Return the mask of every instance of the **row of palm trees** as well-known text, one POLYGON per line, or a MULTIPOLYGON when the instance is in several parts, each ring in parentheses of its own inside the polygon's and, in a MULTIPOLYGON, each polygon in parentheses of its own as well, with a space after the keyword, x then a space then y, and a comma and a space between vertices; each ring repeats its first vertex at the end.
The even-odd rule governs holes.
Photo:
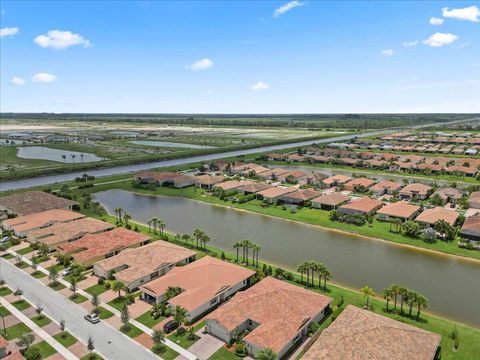
POLYGON ((411 290, 401 285, 394 284, 382 290, 382 295, 386 302, 386 311, 389 311, 389 304, 392 300, 394 303, 394 310, 398 309, 397 308, 397 303, 400 299, 400 312, 404 314, 404 305, 407 304, 409 311, 409 315, 411 318, 413 309, 415 307, 417 311, 416 315, 417 321, 420 316, 421 310, 426 309, 428 305, 428 301, 425 296, 417 292, 411 290))
POLYGON ((322 286, 322 279, 323 281, 323 289, 325 290, 327 289, 326 285, 327 281, 331 279, 332 274, 329 270, 323 263, 315 261, 306 261, 301 264, 297 267, 297 272, 299 272, 301 276, 301 283, 304 283, 304 278, 306 274, 306 284, 308 285, 315 286, 315 275, 319 276, 318 277, 318 287, 321 288, 322 286))
POLYGON ((154 217, 147 222, 147 223, 149 227, 149 232, 152 232, 152 228, 154 234, 157 234, 158 232, 163 236, 165 225, 166 227, 166 224, 164 220, 157 217, 154 217))
POLYGON ((241 240, 234 243, 233 247, 236 251, 236 262, 239 262, 239 255, 240 247, 242 250, 242 262, 249 266, 249 250, 252 250, 251 257, 252 255, 252 265, 257 268, 259 263, 258 259, 261 248, 262 247, 258 244, 249 240, 241 240))
MULTIPOLYGON (((70 154, 71 158, 72 158, 72 162, 75 163, 76 154, 70 154)), ((82 164, 84 162, 84 158, 85 154, 81 153, 80 155, 82 164)), ((65 163, 66 161, 67 156, 66 154, 62 154, 61 156, 63 159, 65 163)))

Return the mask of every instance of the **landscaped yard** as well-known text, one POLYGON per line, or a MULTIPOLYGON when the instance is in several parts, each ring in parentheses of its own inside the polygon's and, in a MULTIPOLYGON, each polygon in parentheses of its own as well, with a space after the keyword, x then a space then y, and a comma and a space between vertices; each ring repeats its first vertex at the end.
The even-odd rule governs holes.
POLYGON ((104 359, 95 353, 91 353, 86 355, 79 359, 82 360, 102 360, 104 359))
POLYGON ((208 360, 237 360, 242 359, 234 354, 234 353, 228 350, 224 347, 222 347, 209 358, 208 360))
POLYGON ((6 328, 6 333, 5 337, 7 340, 11 340, 17 338, 22 335, 31 332, 31 330, 28 326, 23 323, 19 323, 6 328))
POLYGON ((55 269, 58 273, 62 271, 64 268, 65 267, 61 264, 54 264, 56 265, 52 265, 46 269, 50 272, 53 271, 55 269))
POLYGON ((84 302, 88 300, 85 296, 82 295, 77 293, 69 297, 70 300, 77 304, 83 303, 84 302))
POLYGON ((10 288, 4 287, 2 288, 0 288, 0 296, 6 296, 12 293, 12 290, 8 289, 10 288))
POLYGON ((36 348, 39 350, 42 359, 45 359, 54 354, 57 352, 54 348, 45 341, 43 341, 36 344, 32 346, 36 348))
POLYGON ((22 311, 31 307, 31 305, 26 301, 22 299, 20 299, 12 303, 13 306, 19 310, 22 311))
POLYGON ((10 311, 8 311, 5 307, 1 306, 0 307, 0 316, 7 316, 11 314, 10 311))
POLYGON ((66 348, 67 348, 76 343, 78 340, 69 333, 67 331, 63 331, 65 332, 62 332, 53 336, 56 340, 66 348))
POLYGON ((30 266, 25 262, 23 261, 20 262, 15 264, 15 266, 21 269, 24 269, 30 266))
POLYGON ((28 247, 21 249, 17 251, 16 252, 21 255, 24 255, 29 253, 33 251, 35 249, 32 249, 29 245, 28 247))
POLYGON ((36 271, 32 273, 31 272, 31 276, 32 276, 37 279, 42 278, 48 275, 46 275, 46 274, 40 271, 36 271))
POLYGON ((85 292, 89 293, 91 295, 99 295, 107 291, 105 284, 101 285, 98 284, 85 289, 85 292))
POLYGON ((164 317, 159 317, 158 319, 154 319, 150 314, 150 310, 140 316, 136 318, 137 321, 150 328, 152 328, 163 320, 166 318, 164 317))
POLYGON ((178 357, 179 354, 170 348, 166 346, 163 349, 163 351, 156 353, 165 360, 173 360, 178 357))
POLYGON ((142 330, 138 329, 138 328, 131 324, 130 323, 127 330, 121 329, 122 332, 132 338, 134 338, 142 334, 143 333, 142 330))
POLYGON ((64 277, 63 279, 66 281, 71 283, 73 279, 75 279, 77 283, 81 281, 86 279, 87 278, 83 275, 79 275, 79 276, 72 274, 69 275, 64 277))
POLYGON ((65 284, 64 286, 63 284, 59 282, 55 283, 51 282, 51 283, 47 285, 54 290, 57 291, 61 290, 65 288, 65 284))
POLYGON ((14 258, 14 255, 13 255, 9 253, 8 254, 2 255, 2 259, 3 258, 7 260, 11 260, 10 259, 14 258))
POLYGON ((52 322, 47 316, 43 315, 39 315, 32 318, 30 319, 35 323, 40 327, 43 327, 51 323, 52 322))
POLYGON ((108 310, 102 307, 100 307, 98 308, 99 312, 99 315, 98 313, 99 318, 103 320, 112 317, 114 314, 108 310))
POLYGON ((195 335, 196 338, 193 340, 189 340, 188 337, 188 331, 186 332, 182 335, 181 336, 177 335, 176 331, 166 337, 169 339, 173 342, 174 342, 183 348, 187 349, 197 341, 200 339, 195 335))

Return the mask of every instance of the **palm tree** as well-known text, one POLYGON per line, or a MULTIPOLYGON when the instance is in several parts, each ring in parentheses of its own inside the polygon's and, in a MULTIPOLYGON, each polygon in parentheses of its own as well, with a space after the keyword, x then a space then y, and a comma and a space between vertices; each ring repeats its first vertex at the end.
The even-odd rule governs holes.
POLYGON ((322 275, 324 282, 323 290, 326 291, 327 289, 327 285, 326 287, 327 281, 331 279, 331 273, 328 269, 327 267, 322 264, 323 266, 322 271, 322 275))
POLYGON ((33 334, 29 333, 28 334, 24 334, 19 337, 19 341, 16 344, 21 348, 23 353, 25 353, 33 343, 35 340, 35 338, 33 334))
POLYGON ((154 344, 159 344, 163 342, 165 338, 165 335, 163 331, 159 330, 153 330, 152 337, 152 341, 153 339, 154 344))
POLYGON ((178 304, 175 308, 174 320, 175 320, 180 324, 182 324, 186 322, 187 320, 187 310, 180 306, 178 304))
POLYGON ((160 233, 163 237, 163 231, 165 227, 166 224, 164 220, 162 219, 158 219, 158 226, 160 230, 160 233))
POLYGON ((270 348, 266 348, 259 351, 255 354, 255 359, 260 360, 277 360, 278 358, 276 353, 271 350, 270 348))
POLYGON ((426 309, 428 305, 428 301, 426 297, 421 294, 417 294, 416 302, 417 308, 417 314, 416 316, 418 321, 420 314, 421 309, 426 309))
POLYGON ((125 290, 126 289, 126 285, 121 281, 113 281, 111 288, 114 292, 118 292, 118 297, 116 298, 120 299, 121 297, 121 292, 125 290))
POLYGON ((413 307, 416 304, 418 295, 417 293, 413 291, 409 291, 407 295, 407 297, 406 302, 409 307, 409 315, 411 318, 413 307))
POLYGON ((360 291, 364 296, 364 297, 366 300, 366 307, 369 308, 369 299, 371 296, 375 296, 375 293, 373 289, 367 286, 364 286, 364 287, 360 289, 360 291))
POLYGON ((204 233, 201 238, 200 240, 203 248, 206 249, 206 243, 210 241, 210 237, 205 233, 204 233))
POLYGON ((253 265, 256 267, 258 267, 258 263, 259 251, 261 250, 261 246, 260 245, 256 243, 252 243, 252 247, 253 251, 252 258, 253 265))
POLYGON ((86 156, 82 153, 80 154, 82 165, 84 162, 84 156, 86 156))
POLYGON ((73 164, 74 162, 75 164, 75 159, 76 155, 75 154, 71 154, 73 164))
POLYGON ((125 224, 128 228, 129 222, 129 221, 131 218, 131 216, 127 213, 125 213, 123 217, 123 218, 125 222, 125 224))
POLYGON ((242 243, 241 241, 237 241, 233 244, 233 248, 236 249, 236 261, 238 264, 239 260, 239 250, 241 246, 242 248, 242 243))
POLYGON ((76 294, 76 293, 78 289, 77 281, 75 277, 72 277, 71 282, 70 280, 71 287, 70 285, 70 290, 71 290, 73 294, 73 298, 75 298, 76 294))
POLYGON ((65 164, 66 161, 66 157, 68 157, 64 154, 61 155, 64 161, 65 164))
POLYGON ((382 295, 383 297, 386 301, 386 310, 388 313, 389 309, 388 306, 390 301, 393 299, 393 293, 391 288, 386 288, 382 290, 382 295))
POLYGON ((244 240, 245 256, 246 264, 248 267, 249 263, 249 248, 250 250, 252 246, 252 242, 249 240, 244 240))
POLYGON ((193 237, 195 238, 196 242, 196 246, 198 249, 200 240, 204 233, 201 229, 197 228, 196 228, 193 233, 193 237))
POLYGON ((155 221, 156 223, 156 218, 153 218, 148 221, 147 222, 147 223, 149 227, 149 232, 151 232, 152 224, 154 224, 155 221))
POLYGON ((91 300, 91 304, 92 304, 94 308, 94 312, 98 312, 98 307, 99 309, 100 303, 101 303, 100 298, 98 294, 94 293, 92 296, 91 300))
POLYGON ((408 295, 409 290, 407 288, 403 287, 399 287, 398 290, 398 292, 401 297, 401 311, 403 314, 403 305, 405 300, 408 295))
POLYGON ((301 274, 301 282, 303 285, 303 281, 305 270, 306 272, 305 264, 304 263, 300 264, 297 268, 297 272, 301 274))
POLYGON ((390 286, 390 290, 392 291, 392 294, 394 298, 394 308, 396 311, 397 303, 397 297, 399 293, 399 285, 395 284, 394 284, 390 286))
POLYGON ((48 277, 51 281, 52 280, 53 285, 57 285, 58 281, 59 273, 58 275, 58 271, 55 266, 50 271, 48 277))

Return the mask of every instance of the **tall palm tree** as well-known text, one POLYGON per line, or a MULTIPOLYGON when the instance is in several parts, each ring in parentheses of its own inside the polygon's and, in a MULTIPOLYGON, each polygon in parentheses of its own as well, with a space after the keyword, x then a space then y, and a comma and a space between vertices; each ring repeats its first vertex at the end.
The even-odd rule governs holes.
POLYGON ((247 267, 249 264, 249 249, 253 248, 252 247, 252 242, 250 240, 246 240, 245 239, 244 244, 246 251, 245 255, 246 263, 247 267))
POLYGON ((325 265, 322 270, 322 274, 324 282, 324 284, 323 288, 325 292, 327 290, 327 286, 326 285, 328 280, 330 280, 332 275, 331 274, 331 273, 325 265))
POLYGON ((278 358, 277 354, 270 349, 271 348, 266 348, 261 350, 255 354, 255 359, 260 360, 277 360, 278 358))
POLYGON ((125 213, 123 217, 124 221, 125 221, 125 225, 127 226, 129 225, 129 221, 131 218, 131 216, 127 213, 125 213))
POLYGON ((360 291, 363 295, 366 300, 366 307, 369 308, 369 299, 371 296, 375 296, 375 293, 373 289, 367 286, 364 286, 364 287, 360 289, 360 291))
POLYGON ((397 305, 397 297, 399 293, 399 290, 400 286, 396 284, 394 284, 390 286, 390 288, 393 294, 394 300, 394 308, 396 311, 397 305))
POLYGON ((121 295, 121 292, 125 290, 126 289, 126 285, 121 281, 113 281, 111 288, 114 292, 118 292, 118 297, 116 298, 120 299, 121 295))
POLYGON ((84 163, 84 158, 85 154, 81 153, 80 155, 82 164, 84 163))
POLYGON ((305 270, 305 266, 303 263, 301 264, 297 267, 297 272, 300 273, 301 277, 301 282, 303 285, 303 281, 305 270))
POLYGON ((206 243, 210 241, 210 237, 205 233, 203 233, 201 238, 200 240, 203 248, 206 249, 206 243))
POLYGON ((408 295, 409 290, 406 288, 401 286, 398 288, 398 292, 401 298, 401 311, 403 314, 403 306, 404 302, 406 299, 408 295))
POLYGON ((74 162, 75 164, 75 159, 76 155, 75 154, 71 154, 73 164, 74 162))
POLYGON ((201 229, 197 228, 196 228, 193 233, 193 237, 194 237, 196 241, 196 245, 197 249, 199 247, 199 243, 202 236, 204 232, 201 229))
POLYGON ((386 302, 386 311, 388 312, 389 310, 388 305, 389 307, 389 303, 393 298, 393 293, 391 288, 386 288, 382 290, 382 295, 386 302))
POLYGON ((163 232, 166 225, 165 221, 162 219, 158 219, 158 220, 157 224, 160 230, 160 233, 163 237, 163 232))
POLYGON ((428 305, 428 301, 426 297, 421 294, 417 294, 416 304, 417 306, 417 314, 416 316, 419 320, 421 308, 422 309, 426 309, 428 305))
POLYGON ((236 241, 235 243, 234 241, 233 247, 236 251, 236 261, 238 264, 239 260, 239 250, 241 246, 242 248, 242 242, 240 241, 236 241))
POLYGON ((409 307, 409 315, 411 318, 413 307, 415 304, 416 306, 418 295, 417 293, 413 291, 409 291, 407 297, 406 302, 409 307))
POLYGON ((259 244, 252 242, 252 244, 251 246, 253 251, 252 254, 252 260, 253 266, 258 267, 258 259, 259 251, 261 250, 261 246, 259 244))

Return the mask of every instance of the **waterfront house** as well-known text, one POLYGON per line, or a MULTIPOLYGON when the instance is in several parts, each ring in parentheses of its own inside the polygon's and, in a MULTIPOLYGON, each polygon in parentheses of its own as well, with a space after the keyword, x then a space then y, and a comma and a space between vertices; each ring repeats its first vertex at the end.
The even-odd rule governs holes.
POLYGON ((324 185, 325 185, 328 187, 338 186, 346 183, 352 179, 351 177, 343 175, 333 175, 323 180, 324 185))
POLYGON ((257 193, 257 199, 262 200, 269 203, 273 203, 274 201, 278 201, 282 196, 296 191, 299 189, 295 187, 273 187, 265 190, 263 190, 257 193))
POLYGON ((312 199, 311 204, 312 208, 316 208, 326 210, 335 210, 340 206, 350 201, 350 197, 340 192, 334 192, 332 193, 323 195, 316 198, 312 199))
POLYGON ((459 215, 455 210, 443 208, 444 207, 437 207, 430 209, 425 209, 421 214, 417 216, 416 221, 430 226, 433 226, 437 221, 442 220, 446 222, 451 226, 455 225, 459 215))
POLYGON ((429 197, 432 192, 432 187, 424 184, 417 183, 413 183, 406 186, 400 190, 399 194, 400 200, 424 200, 429 197))
POLYGON ((367 197, 363 197, 358 199, 353 200, 349 203, 341 206, 338 209, 339 212, 351 215, 371 215, 375 213, 379 209, 383 206, 383 202, 377 199, 367 197))
POLYGON ((471 177, 475 176, 478 171, 477 168, 468 166, 469 167, 463 166, 450 166, 445 169, 446 172, 454 175, 458 173, 464 176, 471 176, 471 177))
POLYGON ((224 181, 224 179, 225 179, 223 175, 216 176, 204 175, 200 175, 195 177, 195 186, 200 188, 209 189, 210 189, 215 185, 224 181))
POLYGON ((255 356, 259 350, 268 348, 274 351, 280 359, 305 337, 309 325, 314 322, 319 322, 324 316, 332 300, 331 298, 271 277, 267 277, 262 280, 247 290, 239 292, 228 302, 207 316, 206 331, 216 337, 228 343, 235 339, 235 334, 246 333, 244 340, 247 352, 251 356, 255 356))
POLYGON ((288 172, 289 172, 289 170, 281 168, 275 168, 261 173, 259 174, 258 175, 259 178, 267 180, 274 180, 278 178, 278 176, 279 176, 288 172))
POLYGON ((440 346, 441 336, 437 334, 403 323, 375 313, 371 311, 348 305, 332 324, 325 329, 303 356, 301 360, 356 360, 360 359, 378 360, 382 359, 395 360, 439 360, 441 353, 440 346))
POLYGON ((0 211, 10 214, 19 216, 42 212, 48 210, 56 209, 73 210, 78 208, 78 202, 67 199, 48 193, 40 191, 27 191, 24 192, 2 197, 0 199, 0 211))
POLYGON ((352 191, 364 190, 368 190, 371 186, 375 184, 375 181, 368 178, 362 177, 358 178, 355 178, 345 183, 345 190, 352 191))
POLYGON ((19 237, 27 237, 28 232, 36 229, 45 228, 61 222, 67 222, 83 218, 86 216, 84 215, 70 210, 58 209, 52 209, 44 211, 5 220, 2 223, 3 228, 14 232, 19 237))
POLYGON ((445 204, 449 202, 453 204, 455 204, 459 199, 463 197, 464 194, 462 190, 454 188, 448 187, 444 188, 442 188, 437 190, 433 195, 437 194, 442 200, 444 205, 445 204))
POLYGON ((182 267, 175 267, 165 275, 152 281, 145 285, 140 287, 142 299, 158 303, 165 299, 165 295, 169 287, 176 287, 180 289, 180 293, 167 301, 170 307, 174 308, 178 305, 187 310, 187 320, 191 321, 208 312, 225 301, 226 299, 247 286, 249 280, 256 272, 209 256, 206 256, 200 259, 182 267))
POLYGON ((391 195, 400 190, 402 186, 401 184, 393 181, 381 181, 371 187, 370 186, 370 190, 374 196, 381 196, 385 194, 391 195))
POLYGON ((254 183, 251 181, 242 180, 240 181, 234 180, 231 180, 227 181, 215 184, 213 187, 214 190, 218 188, 218 189, 222 189, 224 191, 235 190, 240 187, 254 183))
POLYGON ((300 206, 303 206, 308 201, 319 196, 321 193, 312 189, 300 189, 300 190, 283 195, 280 197, 280 201, 284 203, 289 204, 300 206))
POLYGON ((413 205, 403 201, 397 201, 399 202, 385 204, 385 206, 378 210, 377 215, 378 220, 390 221, 393 217, 393 219, 397 218, 403 221, 412 220, 415 216, 420 210, 420 206, 413 205))
POLYGON ((252 182, 254 183, 244 185, 238 188, 237 189, 239 194, 243 195, 247 195, 254 194, 261 191, 272 188, 274 186, 263 182, 252 182))
POLYGON ((307 183, 307 179, 308 173, 298 170, 292 170, 294 171, 289 171, 285 173, 283 173, 277 176, 278 180, 282 182, 306 183, 307 183))
POLYGON ((124 283, 130 292, 145 284, 155 279, 164 275, 178 265, 185 265, 195 260, 196 253, 189 249, 169 243, 165 241, 160 240, 153 243, 143 246, 135 248, 127 249, 115 256, 99 261, 93 265, 93 271, 96 276, 108 279, 111 274, 115 279, 124 283))
POLYGON ((476 191, 471 193, 468 199, 468 204, 470 208, 476 209, 480 209, 480 191, 476 191))
POLYGON ((476 215, 466 218, 461 230, 461 236, 462 238, 474 241, 480 242, 480 215, 476 215))
POLYGON ((96 262, 116 255, 127 248, 141 246, 146 244, 151 240, 150 236, 120 227, 113 230, 97 234, 89 234, 76 241, 58 246, 59 254, 71 256, 75 262, 87 267, 91 266, 96 262))

